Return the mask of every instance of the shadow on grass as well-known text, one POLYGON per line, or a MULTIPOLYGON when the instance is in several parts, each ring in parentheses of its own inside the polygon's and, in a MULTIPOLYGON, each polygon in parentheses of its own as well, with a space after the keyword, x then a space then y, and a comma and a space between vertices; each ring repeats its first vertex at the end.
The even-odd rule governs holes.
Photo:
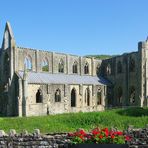
POLYGON ((116 112, 118 113, 118 114, 126 116, 140 117, 143 116, 148 116, 148 108, 134 107, 132 108, 124 109, 116 112))

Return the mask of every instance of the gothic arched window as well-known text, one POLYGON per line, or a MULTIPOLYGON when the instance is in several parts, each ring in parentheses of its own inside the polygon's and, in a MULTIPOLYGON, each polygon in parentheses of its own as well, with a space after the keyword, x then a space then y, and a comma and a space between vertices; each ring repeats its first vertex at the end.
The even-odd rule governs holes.
POLYGON ((7 30, 5 31, 4 40, 4 49, 7 49, 9 46, 9 34, 7 30))
POLYGON ((101 89, 98 89, 97 94, 97 105, 101 105, 102 103, 102 93, 101 89))
POLYGON ((117 66, 117 73, 122 73, 122 66, 121 61, 118 61, 117 66))
POLYGON ((135 103, 135 87, 133 86, 131 86, 129 90, 130 90, 129 95, 130 93, 130 99, 129 97, 130 101, 129 99, 130 103, 135 103))
POLYGON ((74 87, 71 91, 71 107, 75 107, 76 105, 76 91, 74 87))
POLYGON ((61 93, 60 89, 57 89, 55 93, 55 102, 61 102, 61 93))
POLYGON ((135 60, 131 57, 130 56, 129 65, 129 71, 131 72, 135 72, 135 60))
POLYGON ((84 68, 84 74, 89 74, 89 65, 86 61, 84 68))
POLYGON ((62 59, 61 59, 58 66, 58 70, 60 73, 64 73, 64 63, 62 59))
POLYGON ((74 73, 78 73, 78 65, 76 61, 73 63, 73 68, 72 66, 73 70, 72 68, 73 72, 74 73))
POLYGON ((42 62, 42 71, 47 71, 45 72, 49 71, 49 67, 48 60, 45 58, 42 62))
POLYGON ((32 70, 32 60, 30 56, 26 56, 24 61, 25 67, 27 70, 32 70))
POLYGON ((40 90, 39 88, 36 94, 36 103, 42 103, 43 101, 43 96, 41 88, 40 90))
POLYGON ((111 65, 109 63, 106 68, 106 71, 107 75, 111 75, 111 65))
POLYGON ((86 88, 85 93, 85 104, 87 104, 87 106, 90 106, 90 92, 89 88, 86 88))
POLYGON ((118 103, 121 104, 122 102, 122 98, 123 94, 122 87, 118 87, 117 94, 118 103))

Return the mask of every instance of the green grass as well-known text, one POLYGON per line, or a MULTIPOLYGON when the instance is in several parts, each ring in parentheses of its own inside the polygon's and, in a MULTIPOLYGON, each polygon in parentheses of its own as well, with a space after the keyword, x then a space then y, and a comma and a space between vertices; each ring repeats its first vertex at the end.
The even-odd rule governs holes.
POLYGON ((16 129, 17 132, 21 132, 25 129, 29 131, 29 132, 33 132, 33 130, 37 128, 41 130, 42 133, 57 132, 63 132, 74 131, 79 128, 84 128, 85 130, 89 130, 96 126, 103 127, 107 127, 111 128, 112 127, 116 127, 121 130, 126 129, 128 125, 133 125, 138 128, 139 127, 145 127, 146 124, 148 124, 148 108, 132 108, 128 109, 118 109, 101 112, 81 113, 83 112, 77 113, 71 113, 67 114, 53 115, 38 117, 10 117, 6 118, 2 117, 0 119, 0 129, 4 129, 7 133, 10 129, 16 129))

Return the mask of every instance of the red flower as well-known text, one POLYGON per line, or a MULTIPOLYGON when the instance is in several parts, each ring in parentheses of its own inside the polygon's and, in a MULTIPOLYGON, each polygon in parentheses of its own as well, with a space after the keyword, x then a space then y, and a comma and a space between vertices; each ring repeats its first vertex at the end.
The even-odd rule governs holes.
POLYGON ((102 130, 98 128, 96 128, 92 130, 91 133, 87 133, 82 129, 81 129, 76 132, 72 133, 68 133, 68 136, 72 137, 72 141, 76 144, 77 143, 86 143, 84 142, 88 143, 90 142, 99 143, 125 143, 126 141, 130 141, 132 137, 123 135, 123 132, 119 131, 110 130, 107 128, 102 129, 102 130))
POLYGON ((109 134, 110 135, 114 135, 114 131, 110 131, 109 134))
POLYGON ((108 137, 109 133, 109 132, 108 128, 101 129, 103 130, 101 131, 105 132, 105 136, 108 137))
POLYGON ((84 138, 81 134, 79 137, 80 138, 83 140, 84 140, 84 138))
POLYGON ((100 129, 98 128, 96 128, 92 130, 92 133, 94 136, 99 134, 100 133, 100 129))
POLYGON ((99 138, 102 139, 103 137, 103 135, 99 135, 99 138))
POLYGON ((123 135, 123 132, 119 131, 117 131, 117 135, 123 135))
POLYGON ((80 134, 84 136, 86 135, 85 131, 84 130, 80 130, 79 133, 80 134))
POLYGON ((111 138, 114 139, 116 137, 113 135, 111 135, 111 138))

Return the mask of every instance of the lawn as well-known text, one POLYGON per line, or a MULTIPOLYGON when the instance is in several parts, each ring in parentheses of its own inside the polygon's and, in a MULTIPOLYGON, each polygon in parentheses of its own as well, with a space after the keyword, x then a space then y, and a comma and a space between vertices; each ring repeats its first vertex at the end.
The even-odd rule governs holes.
POLYGON ((7 117, 9 118, 1 117, 0 120, 0 129, 4 129, 7 133, 10 129, 16 129, 17 132, 21 132, 25 129, 29 131, 29 132, 33 132, 33 130, 37 128, 41 130, 42 133, 57 132, 63 132, 74 131, 79 128, 84 128, 82 129, 88 130, 92 129, 94 127, 98 126, 102 128, 103 127, 107 127, 111 128, 112 127, 116 127, 121 130, 126 129, 129 125, 133 125, 138 128, 139 127, 145 127, 146 124, 148 124, 148 108, 142 108, 138 107, 140 108, 119 109, 110 110, 102 112, 98 112, 82 113, 83 112, 77 113, 61 114, 57 115, 53 115, 38 117, 7 117))

